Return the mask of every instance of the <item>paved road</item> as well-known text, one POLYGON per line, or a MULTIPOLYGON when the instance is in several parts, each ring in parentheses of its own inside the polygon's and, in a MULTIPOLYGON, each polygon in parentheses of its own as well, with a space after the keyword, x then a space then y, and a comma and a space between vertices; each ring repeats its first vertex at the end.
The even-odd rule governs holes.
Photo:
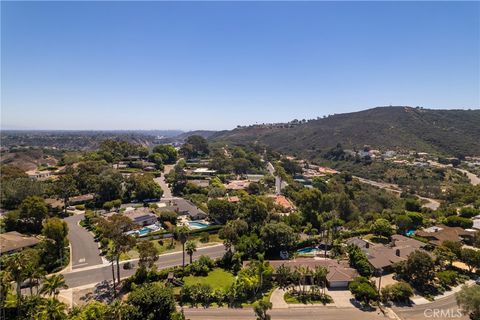
MULTIPOLYGON (((69 288, 73 288, 87 285, 101 282, 105 280, 111 280, 112 278, 111 267, 109 263, 101 266, 83 268, 63 273, 69 288)), ((162 269, 175 266, 182 264, 182 252, 176 252, 174 253, 160 255, 159 261, 156 263, 158 268, 162 269)), ((224 245, 217 245, 213 246, 200 248, 194 254, 194 259, 198 259, 202 255, 207 255, 213 258, 218 258, 224 255, 225 249, 224 245)), ((122 267, 125 262, 121 263, 121 278, 128 277, 135 273, 138 263, 136 259, 133 263, 134 267, 125 271, 122 267)), ((188 261, 188 256, 186 256, 186 261, 188 261)))
POLYGON ((98 245, 94 240, 93 236, 84 228, 78 224, 83 218, 85 214, 78 214, 65 218, 69 229, 68 238, 71 245, 71 263, 72 269, 87 267, 102 264, 102 259, 100 256, 100 250, 98 249, 98 245))
POLYGON ((463 315, 461 311, 458 307, 455 300, 455 296, 451 294, 451 296, 441 299, 435 301, 424 305, 420 305, 411 307, 396 307, 392 308, 399 317, 404 320, 423 320, 427 319, 444 320, 450 319, 463 320, 467 320, 470 318, 466 315, 463 315))
POLYGON ((174 198, 169 187, 165 180, 165 175, 169 173, 173 168, 175 166, 171 165, 165 165, 164 169, 164 173, 159 177, 158 178, 154 178, 154 181, 160 185, 163 191, 163 194, 162 199, 167 200, 174 198))
MULTIPOLYGON (((318 307, 293 308, 285 309, 279 309, 271 310, 268 312, 273 320, 312 320, 316 319, 327 320, 369 320, 388 319, 378 311, 370 312, 364 312, 357 309, 349 308, 342 309, 322 306, 318 307)), ((202 308, 185 308, 184 311, 187 319, 198 320, 228 319, 229 320, 249 320, 256 319, 252 308, 237 309, 219 308, 204 309, 202 308)))

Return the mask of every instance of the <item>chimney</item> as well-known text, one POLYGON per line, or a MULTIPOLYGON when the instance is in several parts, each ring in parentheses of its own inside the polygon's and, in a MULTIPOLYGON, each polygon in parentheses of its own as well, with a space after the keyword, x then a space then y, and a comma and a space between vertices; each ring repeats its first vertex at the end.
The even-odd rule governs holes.
POLYGON ((396 249, 395 253, 396 255, 396 256, 400 257, 400 249, 396 249))

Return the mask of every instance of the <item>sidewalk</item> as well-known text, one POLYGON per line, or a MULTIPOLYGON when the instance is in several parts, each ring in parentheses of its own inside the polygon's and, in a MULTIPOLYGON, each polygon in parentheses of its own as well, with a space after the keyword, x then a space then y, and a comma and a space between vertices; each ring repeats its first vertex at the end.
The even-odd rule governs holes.
MULTIPOLYGON (((465 283, 452 288, 450 291, 447 291, 441 295, 435 296, 434 299, 435 301, 444 298, 448 297, 460 291, 462 286, 465 285, 469 285, 469 286, 475 283, 475 282, 476 281, 470 280, 465 282, 465 283)), ((416 305, 421 305, 428 304, 432 302, 420 296, 416 296, 410 300, 416 305)))

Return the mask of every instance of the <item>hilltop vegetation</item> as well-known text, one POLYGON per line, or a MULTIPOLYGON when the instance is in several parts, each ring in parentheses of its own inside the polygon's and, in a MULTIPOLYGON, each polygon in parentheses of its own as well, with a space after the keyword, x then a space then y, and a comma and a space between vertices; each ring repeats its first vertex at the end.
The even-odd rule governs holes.
POLYGON ((358 112, 334 115, 314 120, 293 121, 287 124, 259 125, 238 128, 230 131, 223 131, 211 136, 212 140, 241 144, 252 142, 257 142, 286 153, 297 154, 312 159, 326 152, 339 143, 345 148, 360 149, 365 145, 369 145, 373 148, 399 150, 414 150, 459 157, 480 154, 480 110, 436 110, 406 107, 380 107, 358 112))

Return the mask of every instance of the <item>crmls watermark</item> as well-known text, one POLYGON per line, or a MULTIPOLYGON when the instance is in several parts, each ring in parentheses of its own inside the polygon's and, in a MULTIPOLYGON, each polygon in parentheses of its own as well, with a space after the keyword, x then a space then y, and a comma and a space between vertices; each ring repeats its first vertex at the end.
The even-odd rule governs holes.
POLYGON ((454 318, 461 318, 463 315, 461 311, 462 310, 454 309, 428 309, 424 310, 424 316, 427 318, 431 318, 435 319, 435 318, 439 319, 454 318))

